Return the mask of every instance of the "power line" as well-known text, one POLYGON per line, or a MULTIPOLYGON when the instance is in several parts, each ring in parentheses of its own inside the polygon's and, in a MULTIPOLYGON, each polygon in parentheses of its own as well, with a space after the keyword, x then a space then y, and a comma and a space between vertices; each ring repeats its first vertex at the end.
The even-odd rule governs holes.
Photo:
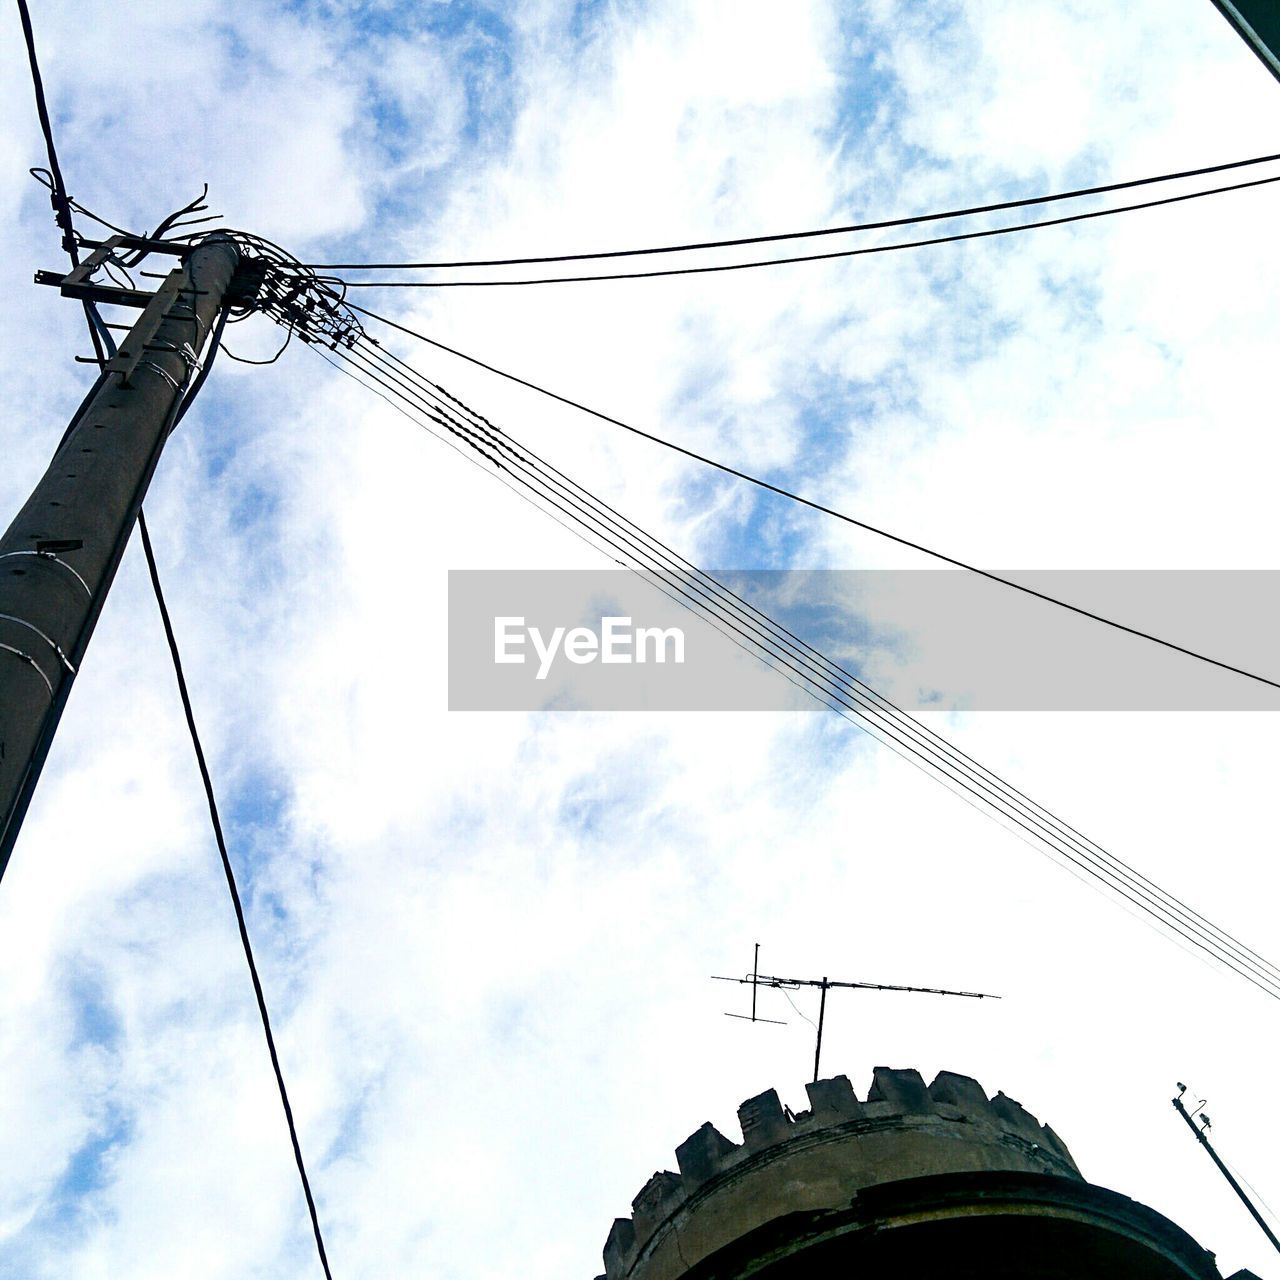
MULTIPOLYGON (((1245 962, 1260 961, 1278 977, 1280 970, 1215 926, 1126 863, 1054 815, 891 702, 845 668, 832 661, 737 594, 708 575, 605 502, 590 493, 524 445, 522 454, 585 498, 595 508, 657 550, 661 558, 679 574, 693 575, 709 585, 736 615, 754 624, 760 622, 775 639, 789 645, 811 670, 816 670, 811 659, 816 659, 823 669, 874 701, 877 712, 887 712, 895 724, 924 739, 931 748, 938 748, 970 778, 984 775, 995 780, 1022 814, 1045 819, 1087 852, 1098 855, 1121 874, 1121 878, 1145 891, 1152 890, 1194 929, 1205 924, 1228 943, 1228 948, 1245 962)), ((385 364, 389 360, 407 373, 438 405, 453 404, 491 431, 500 431, 492 423, 391 352, 377 346, 374 356, 385 364)), ((380 392, 374 392, 403 414, 404 410, 380 392)), ((482 452, 470 437, 465 440, 477 452, 482 452)), ((413 402, 396 390, 397 397, 413 402)), ((441 419, 433 417, 433 421, 446 425, 441 419)))
POLYGON ((56 151, 43 83, 36 52, 31 18, 26 0, 18 0, 19 12, 31 73, 38 117, 48 156, 51 180, 50 193, 57 224, 63 232, 63 245, 74 266, 80 265, 72 217, 71 206, 56 151))
POLYGON ((674 553, 457 399, 395 356, 391 358, 421 385, 417 392, 404 375, 395 372, 380 350, 361 354, 334 347, 340 368, 432 433, 438 425, 496 469, 491 473, 566 527, 726 634, 728 638, 958 795, 962 800, 1002 823, 1075 874, 1084 873, 1095 883, 1142 912, 1147 920, 1275 998, 1280 998, 1280 970, 1062 821, 808 646, 789 638, 790 634, 721 584, 674 553), (465 423, 451 406, 468 415, 465 423))
MULTIPOLYGON (((55 212, 55 222, 62 231, 62 246, 69 257, 73 268, 79 266, 78 243, 73 221, 72 201, 68 194, 58 158, 35 43, 30 14, 26 0, 18 0, 19 13, 30 69, 38 119, 45 144, 49 163, 49 195, 55 212)), ((84 299, 82 305, 90 337, 99 366, 104 366, 106 358, 101 335, 105 333, 95 303, 84 299)))
POLYGON ((300 265, 308 269, 332 270, 417 269, 440 269, 524 265, 623 258, 677 253, 806 239, 873 230, 879 230, 1028 207, 1197 177, 1280 160, 1280 153, 1269 155, 1136 179, 1115 182, 1050 194, 989 203, 944 211, 814 229, 639 248, 553 255, 426 262, 308 263, 300 265))
MULTIPOLYGON (((843 686, 856 686, 858 692, 854 696, 860 699, 871 698, 865 707, 877 720, 885 718, 886 708, 891 719, 896 720, 893 729, 906 728, 907 732, 932 751, 940 745, 949 767, 958 764, 956 779, 976 796, 967 781, 977 782, 979 790, 987 794, 978 797, 985 802, 997 794, 987 782, 993 782, 999 790, 1001 800, 1009 800, 1023 817, 1029 817, 1040 835, 1048 834, 1056 838, 1066 835, 1092 859, 1093 853, 1085 846, 1091 846, 1103 859, 1107 874, 1144 894, 1153 889, 1173 915, 1190 925, 1192 931, 1206 936, 1200 926, 1205 925, 1227 941, 1227 949, 1246 965, 1256 970, 1255 961, 1259 961, 1276 976, 1280 976, 1280 971, 1232 937, 1213 926, 1179 900, 1166 893, 1128 865, 1093 842, 1085 839, 1076 831, 969 757, 951 746, 945 739, 929 730, 846 670, 829 660, 757 609, 640 528, 607 504, 592 495, 526 447, 520 445, 520 451, 526 459, 532 459, 537 469, 555 476, 562 492, 572 491, 612 521, 615 528, 626 527, 622 535, 635 547, 635 534, 651 547, 656 547, 665 561, 684 577, 692 576, 717 593, 716 605, 727 600, 730 609, 761 634, 765 634, 758 624, 762 622, 772 635, 766 636, 770 658, 777 655, 777 641, 799 656, 808 671, 798 673, 810 680, 810 672, 817 670, 822 681, 828 688, 823 690, 824 696, 832 683, 828 676, 833 672, 843 686), (821 670, 813 665, 812 658, 821 663, 821 670)), ((510 439, 490 422, 467 407, 437 384, 432 383, 412 367, 389 353, 383 353, 429 389, 428 393, 441 405, 441 396, 457 405, 491 432, 497 432, 509 445, 510 439)), ((738 635, 758 643, 724 614, 718 614, 738 635)), ((703 602, 692 597, 678 586, 679 594, 700 607, 703 602)), ((577 520, 577 514, 556 503, 558 509, 577 520)), ((391 388, 402 399, 411 400, 395 388, 391 388)), ((699 594, 709 600, 706 589, 699 589, 699 594)), ((585 510, 580 503, 573 503, 580 512, 585 510)), ((617 547, 617 541, 610 541, 610 545, 617 547)), ((473 438, 467 441, 475 447, 473 438)))
POLYGON ((930 557, 1119 631, 1161 646, 1196 660, 1279 690, 1280 682, 1244 669, 1050 595, 842 512, 618 419, 431 338, 420 332, 349 301, 348 306, 360 313, 508 380, 752 485, 930 557))
MULTIPOLYGON (((946 770, 952 762, 944 759, 943 754, 935 751, 931 754, 927 742, 925 752, 916 749, 916 744, 895 734, 894 729, 901 727, 884 724, 883 708, 888 707, 918 740, 929 737, 942 744, 952 757, 964 755, 947 746, 944 740, 933 734, 859 681, 851 680, 861 688, 853 693, 846 689, 832 689, 830 680, 814 680, 809 673, 800 669, 766 639, 763 645, 757 636, 764 633, 756 626, 754 635, 738 626, 722 612, 704 607, 703 601, 693 595, 669 575, 664 578, 658 570, 659 584, 651 583, 686 607, 690 607, 712 620, 712 625, 716 625, 716 619, 728 623, 728 628, 743 639, 729 638, 735 643, 753 653, 746 645, 754 646, 754 656, 761 657, 793 683, 848 718, 894 751, 919 767, 923 764, 936 772, 930 774, 955 791, 957 786, 969 795, 960 795, 965 801, 983 809, 986 813, 1009 819, 1038 841, 1040 847, 1060 856, 1065 856, 1069 863, 1082 869, 1095 879, 1144 911, 1159 923, 1170 928, 1197 947, 1258 986, 1269 994, 1276 995, 1276 985, 1273 976, 1280 971, 1220 930, 1189 909, 1171 908, 1167 905, 1178 901, 1153 885, 1159 898, 1149 893, 1143 885, 1152 885, 1144 876, 1127 874, 1129 868, 1091 841, 1077 840, 1071 835, 1072 829, 1032 802, 1021 806, 1022 812, 1017 812, 1018 802, 1013 802, 1013 812, 1006 804, 1010 796, 1020 797, 1021 793, 1011 788, 990 771, 976 766, 983 777, 976 777, 972 770, 946 770), (1033 817, 1029 825, 1024 815, 1036 809, 1055 825, 1055 830, 1033 817), (1095 858, 1086 847, 1086 843, 1099 849, 1105 861, 1095 858), (864 695, 869 693, 875 700, 875 706, 866 700, 864 695), (986 780, 990 780, 1002 790, 999 794, 986 780), (774 659, 782 658, 782 669, 778 668, 774 659), (1207 926, 1207 931, 1194 922, 1199 921, 1207 926), (1230 939, 1223 949, 1222 938, 1230 939), (1084 861, 1075 855, 1084 853, 1084 861), (1184 927, 1190 921, 1190 932, 1184 927), (976 780, 978 787, 969 784, 976 780), (1117 867, 1125 869, 1120 872, 1115 871, 1117 867), (668 589, 672 585, 676 593, 668 589), (856 717, 848 715, 851 710, 856 717), (1262 961, 1260 967, 1255 961, 1262 961)), ((587 509, 570 497, 568 507, 554 495, 539 492, 519 475, 520 467, 512 470, 508 462, 495 463, 511 478, 525 485, 541 499, 543 508, 548 504, 563 515, 598 536, 593 545, 599 545, 601 525, 593 529, 591 518, 582 518, 587 509)), ((497 437, 490 435, 488 443, 491 450, 496 446, 509 456, 514 447, 510 437, 501 432, 480 415, 467 410, 480 423, 484 423, 490 433, 497 432, 497 437)), ((567 481, 560 488, 561 495, 573 491, 584 496, 598 508, 612 512, 611 508, 595 499, 579 486, 552 467, 539 463, 542 467, 567 481)), ((475 445, 474 433, 468 430, 459 431, 456 416, 451 426, 447 419, 426 411, 425 416, 459 436, 479 452, 484 452, 475 445)), ((632 548, 624 548, 606 529, 602 539, 611 550, 607 553, 625 567, 636 569, 636 564, 617 559, 614 551, 625 552, 638 546, 632 539, 632 548)), ((693 576, 727 598, 741 600, 709 576, 690 566, 693 576)), ((841 670, 808 646, 803 646, 813 653, 830 671, 841 670)), ((431 384, 419 374, 417 377, 457 404, 462 404, 436 384, 431 384)), ((634 529, 651 544, 662 545, 622 517, 622 522, 634 529)), ((753 614, 768 623, 767 617, 748 605, 753 614)), ((642 562, 646 571, 652 572, 654 568, 652 561, 642 562)), ((533 459, 537 457, 521 447, 520 452, 533 459)), ((397 395, 409 402, 410 398, 396 390, 397 395)), ((396 391, 391 385, 379 379, 382 385, 396 391)), ((484 454, 488 461, 495 462, 489 454, 484 454)), ((564 524, 560 516, 551 516, 564 524)), ((797 646, 791 646, 792 652, 798 652, 797 646)), ((339 352, 345 361, 349 356, 339 352)), ((718 630, 725 631, 725 626, 718 626, 718 630)), ((774 632, 783 630, 774 626, 774 632)), ((705 589, 699 592, 706 597, 705 589)))
MULTIPOLYGON (((625 559, 629 552, 646 549, 624 530, 621 543, 615 531, 625 526, 677 568, 652 584, 682 606, 699 612, 736 645, 771 665, 788 680, 855 723, 900 756, 926 771, 966 802, 1000 820, 1009 819, 1041 849, 1079 869, 1186 940, 1272 995, 1280 970, 1130 866, 1072 828, 937 735, 714 580, 522 446, 523 459, 496 460, 494 452, 510 453, 511 438, 394 355, 377 350, 366 360, 380 361, 395 383, 364 366, 358 349, 334 354, 451 433, 499 469, 498 479, 513 488, 507 477, 526 486, 544 511, 594 547, 603 541, 607 554, 623 567, 636 568, 625 559), (409 386, 386 362, 388 357, 425 387, 443 416, 405 389, 409 386), (475 431, 460 428, 456 416, 451 421, 445 399, 460 407, 490 434, 481 447, 475 431), (544 473, 531 484, 520 474, 525 458, 544 473), (596 511, 615 518, 608 530, 578 498, 584 498, 596 511), (558 493, 546 493, 546 472, 562 480, 558 493), (725 603, 739 618, 731 618, 720 606, 725 603), (598 537, 585 536, 566 519, 598 537), (798 654, 801 667, 788 659, 798 654)), ((406 410, 376 388, 377 393, 403 414, 406 410)), ((647 561, 645 571, 654 571, 654 561, 647 561)))
MULTIPOLYGON (((1080 865, 1072 854, 1077 851, 1082 852, 1102 870, 1107 879, 1107 887, 1118 889, 1122 895, 1134 901, 1126 888, 1132 888, 1152 901, 1157 901, 1147 891, 1152 888, 1163 902, 1158 903, 1159 910, 1168 912, 1172 922, 1176 924, 1189 923, 1192 932, 1217 944, 1200 925, 1206 925, 1210 931, 1227 940, 1227 951, 1234 953, 1232 959, 1239 959, 1244 965, 1269 982, 1273 975, 1280 974, 1276 968, 1201 917, 1128 866, 1093 842, 1085 840, 1066 824, 1057 819, 1041 806, 1035 804, 995 775, 952 747, 938 735, 934 734, 873 690, 863 682, 858 680, 803 642, 796 642, 791 633, 773 623, 768 617, 688 562, 677 556, 656 539, 646 534, 631 522, 575 484, 555 468, 537 458, 535 454, 521 446, 521 452, 527 457, 535 460, 535 465, 545 472, 550 472, 564 482, 560 487, 562 491, 572 490, 595 507, 613 517, 615 527, 626 526, 647 542, 667 553, 667 559, 673 562, 680 561, 686 570, 703 585, 698 588, 700 596, 707 597, 706 585, 718 594, 717 605, 727 600, 731 609, 747 621, 759 635, 764 633, 755 621, 761 620, 773 635, 766 637, 765 645, 761 646, 756 636, 750 635, 723 612, 716 609, 710 611, 713 617, 728 623, 729 630, 746 639, 761 651, 754 656, 762 656, 773 665, 772 659, 780 656, 775 639, 785 637, 781 644, 792 653, 800 655, 801 661, 810 670, 802 671, 791 662, 784 661, 785 670, 780 672, 794 683, 798 683, 787 671, 794 672, 810 682, 810 686, 800 685, 805 691, 831 704, 827 695, 835 695, 838 703, 846 707, 850 704, 838 695, 848 692, 848 686, 858 686, 852 697, 860 701, 855 709, 864 717, 860 727, 867 728, 865 717, 869 715, 878 722, 876 728, 887 729, 891 733, 905 727, 908 733, 938 758, 949 756, 944 762, 951 771, 948 776, 976 799, 987 805, 994 801, 1011 802, 1016 812, 1008 815, 1033 835, 1043 839, 1047 837, 1057 853, 1065 853, 1071 862, 1080 865), (819 671, 820 683, 824 685, 819 694, 814 694, 811 672, 817 669, 806 656, 806 652, 818 660, 825 670, 819 671), (844 683, 844 687, 833 689, 828 673, 834 672, 844 683), (1096 860, 1086 845, 1092 845, 1102 857, 1102 862, 1096 860), (1064 849, 1051 842, 1059 840, 1076 847, 1064 849), (898 723, 889 725, 885 713, 887 708, 890 718, 896 718, 898 723), (941 756, 934 748, 935 743, 944 749, 941 756), (961 762, 958 771, 954 766, 957 759, 961 762), (1030 816, 1031 827, 1024 819, 1030 816), (737 606, 745 606, 751 617, 743 609, 737 606), (977 789, 970 785, 971 781, 977 784, 977 789), (1271 969, 1271 974, 1266 974, 1265 969, 1271 969), (1259 960, 1264 968, 1257 966, 1259 960), (867 694, 873 701, 867 701, 867 694)), ((678 602, 701 609, 704 602, 692 596, 677 581, 675 590, 683 599, 678 602)), ((579 503, 573 503, 578 511, 571 511, 562 504, 553 501, 553 505, 579 523, 583 523, 578 513, 586 509, 579 503)), ((436 387, 442 394, 465 409, 492 431, 497 431, 488 420, 468 409, 441 388, 436 387)), ((903 744, 909 753, 921 759, 925 758, 916 748, 916 743, 909 742, 900 737, 894 737, 893 741, 903 744)), ((616 539, 605 538, 610 547, 621 549, 616 539)), ((508 447, 511 439, 498 432, 508 447)), ((420 381, 429 382, 418 373, 420 381)), ((635 539, 631 538, 632 547, 636 546, 635 539)), ((412 368, 397 360, 406 369, 412 368)), ((731 635, 735 643, 741 643, 731 635)), ((704 615, 709 611, 703 608, 704 615)))
MULTIPOLYGON (((318 1255, 326 1280, 332 1280, 315 1202, 301 1149, 291 1105, 277 1052, 268 1009, 253 953, 237 883, 226 845, 213 786, 195 720, 180 654, 162 588, 144 511, 139 509, 138 524, 153 590, 161 617, 180 695, 210 814, 212 827, 228 887, 282 1106, 311 1224, 318 1255)), ((209 374, 220 348, 230 309, 223 307, 213 330, 207 356, 191 385, 177 404, 166 435, 176 430, 209 374)))
MULTIPOLYGON (((785 631, 727 589, 680 558, 534 454, 518 446, 491 422, 365 335, 353 313, 363 313, 497 373, 501 371, 386 318, 344 301, 344 282, 305 272, 291 254, 259 238, 228 232, 267 257, 275 273, 264 286, 265 311, 309 343, 332 347, 336 361, 317 348, 322 357, 371 389, 417 423, 466 454, 474 465, 488 464, 499 479, 570 530, 684 606, 692 608, 730 639, 956 793, 962 800, 1007 826, 1075 875, 1080 872, 1147 916, 1148 921, 1239 975, 1274 998, 1280 998, 1280 969, 1028 798, 785 631), (666 563, 654 558, 654 546, 665 553, 666 563)), ((527 382, 525 384, 581 409, 585 407, 527 382)), ((596 415, 644 435, 618 420, 596 415)))
POLYGON ((849 258, 931 246, 977 240, 1107 217, 1117 214, 1172 205, 1204 197, 1268 185, 1280 181, 1279 175, 1163 198, 1008 226, 893 243, 827 252, 745 262, 590 275, 554 276, 513 279, 484 279, 421 281, 343 281, 347 288, 428 289, 502 287, 599 282, 719 273, 774 266, 849 258))
POLYGON ((300 1145, 293 1113, 278 1056, 269 1013, 254 957, 238 887, 228 852, 212 782, 195 720, 180 654, 161 586, 155 557, 144 514, 140 510, 138 524, 151 581, 161 617, 188 728, 206 797, 212 825, 236 919, 243 950, 250 974, 266 1042, 312 1227, 316 1247, 326 1280, 332 1280, 315 1202, 300 1145))

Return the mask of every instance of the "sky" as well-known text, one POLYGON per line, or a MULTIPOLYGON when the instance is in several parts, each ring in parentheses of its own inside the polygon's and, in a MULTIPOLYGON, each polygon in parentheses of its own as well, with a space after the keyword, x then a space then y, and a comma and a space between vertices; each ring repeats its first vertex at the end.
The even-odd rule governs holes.
MULTIPOLYGON (((146 506, 336 1277, 591 1279, 612 1220, 703 1120, 736 1138, 736 1105, 771 1086, 799 1111, 812 1058, 811 1003, 770 998, 771 1027, 726 1018, 746 995, 707 976, 747 972, 756 941, 766 972, 993 991, 998 1003, 846 992, 830 999, 823 1060, 864 1095, 875 1065, 959 1071, 1016 1098, 1063 1137, 1086 1176, 1166 1213, 1232 1270, 1275 1271, 1267 1244, 1168 1105, 1177 1080, 1206 1100, 1221 1153, 1279 1208, 1280 1178, 1264 1098, 1277 1048, 1275 1004, 1234 976, 1205 965, 829 713, 448 711, 448 571, 607 568, 599 555, 296 344, 266 369, 221 360, 165 454, 146 506)), ((1273 152, 1280 90, 1207 0, 687 3, 51 3, 31 4, 63 167, 72 195, 121 226, 150 227, 209 183, 212 210, 312 261, 483 257, 583 251, 765 233, 962 206, 1273 152)), ((374 308, 541 384, 967 561, 1002 570, 1273 569, 1277 195, 1265 189, 991 241, 722 275, 548 288, 370 292, 374 308)), ((303 1278, 320 1271, 145 567, 135 539, 111 592, 0 894, 0 1275, 303 1278)), ((1277 889, 1271 712, 929 712, 929 725, 1266 954, 1277 889)), ((715 569, 928 568, 915 556, 718 475, 407 339, 383 335, 391 348, 696 562, 715 569)), ((44 162, 14 6, 0 11, 0 413, 2 509, 18 510, 89 382, 81 312, 30 277, 61 262, 46 196, 25 171, 44 162)), ((258 319, 229 330, 230 351, 265 359, 280 335, 258 319)))

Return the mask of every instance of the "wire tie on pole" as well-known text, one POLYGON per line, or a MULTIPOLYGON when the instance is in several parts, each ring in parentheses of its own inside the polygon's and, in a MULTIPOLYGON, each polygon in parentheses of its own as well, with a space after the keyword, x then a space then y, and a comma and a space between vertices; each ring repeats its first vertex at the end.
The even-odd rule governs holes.
POLYGON ((29 621, 12 615, 0 613, 0 620, 12 622, 25 627, 32 631, 53 649, 59 659, 71 674, 76 674, 76 669, 58 643, 29 621))
POLYGON ((92 598, 92 592, 84 578, 73 566, 62 560, 53 551, 19 550, 0 554, 0 559, 22 556, 30 556, 52 561, 71 573, 83 588, 88 596, 92 598))
POLYGON ((38 663, 32 656, 21 650, 0 641, 0 650, 6 651, 13 654, 36 670, 46 687, 51 700, 53 699, 53 687, 48 677, 38 663))
POLYGON ((202 342, 208 333, 208 328, 197 313, 193 304, 187 303, 180 299, 170 310, 169 315, 185 320, 189 319, 194 321, 202 342), (184 314, 178 309, 183 308, 188 310, 190 314, 184 314))
POLYGON ((160 376, 176 391, 181 392, 183 387, 174 377, 163 368, 151 360, 141 360, 137 366, 140 371, 143 368, 150 368, 160 376))

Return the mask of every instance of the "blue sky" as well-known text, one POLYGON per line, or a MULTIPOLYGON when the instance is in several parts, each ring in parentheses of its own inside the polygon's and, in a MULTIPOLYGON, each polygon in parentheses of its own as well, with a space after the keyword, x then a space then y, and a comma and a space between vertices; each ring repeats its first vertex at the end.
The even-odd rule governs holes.
MULTIPOLYGON (((744 968, 756 940, 777 969, 1002 992, 1005 1001, 978 1009, 867 998, 840 1008, 823 1059, 864 1091, 876 1064, 963 1071, 1017 1098, 1064 1137, 1087 1175, 1167 1212, 1231 1267, 1266 1268, 1261 1239, 1181 1132, 1166 1099, 1179 1078, 1208 1096, 1224 1151, 1266 1195, 1278 1172, 1251 1103, 1277 1038, 1263 997, 1193 959, 833 718, 775 715, 450 715, 445 704, 445 601, 450 568, 599 568, 589 550, 298 346, 265 370, 221 362, 157 473, 148 513, 229 833, 336 1275, 593 1277, 609 1223, 689 1132, 771 1085, 802 1106, 809 1028, 744 1028, 705 974, 744 968)), ((1207 0, 900 3, 774 6, 737 3, 219 6, 32 4, 70 190, 113 221, 148 227, 208 182, 212 209, 309 259, 561 252, 818 226, 1156 172, 1272 151, 1280 97, 1207 0)), ((1258 191, 1173 210, 926 252, 702 278, 532 290, 375 295, 375 306, 515 372, 924 542, 995 568, 1270 568, 1273 533, 1274 195, 1258 191)), ((0 1272, 36 1276, 308 1277, 318 1269, 150 592, 135 546, 112 592, 0 900, 0 1272)), ((933 726, 1264 952, 1276 888, 1268 721, 1262 715, 937 714, 933 726)), ((391 347, 699 564, 736 568, 919 568, 907 554, 766 499, 435 353, 391 347)), ((42 161, 14 13, 0 19, 5 314, 0 315, 1 499, 13 511, 36 478, 84 384, 80 316, 29 276, 59 261, 46 201, 24 170, 42 161)), ((257 320, 230 331, 237 354, 269 355, 278 335, 257 320)))

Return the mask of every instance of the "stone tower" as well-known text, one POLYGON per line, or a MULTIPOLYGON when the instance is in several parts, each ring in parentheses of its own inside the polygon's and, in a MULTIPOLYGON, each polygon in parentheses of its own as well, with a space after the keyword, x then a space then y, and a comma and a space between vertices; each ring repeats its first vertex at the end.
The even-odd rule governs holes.
MULTIPOLYGON (((872 1280, 923 1277, 960 1280, 1223 1280, 1212 1256, 1172 1222, 1138 1202, 1085 1181, 1058 1135, 1001 1092, 990 1098, 974 1079, 944 1071, 927 1087, 918 1071, 878 1068, 863 1102, 844 1075, 807 1085, 810 1110, 792 1116, 772 1090, 744 1102, 738 1111, 743 1141, 737 1145, 706 1123, 675 1150, 679 1172, 656 1172, 635 1197, 632 1217, 615 1220, 604 1249, 605 1280, 872 1280)), ((1239 1271, 1230 1280, 1258 1280, 1239 1271)))

